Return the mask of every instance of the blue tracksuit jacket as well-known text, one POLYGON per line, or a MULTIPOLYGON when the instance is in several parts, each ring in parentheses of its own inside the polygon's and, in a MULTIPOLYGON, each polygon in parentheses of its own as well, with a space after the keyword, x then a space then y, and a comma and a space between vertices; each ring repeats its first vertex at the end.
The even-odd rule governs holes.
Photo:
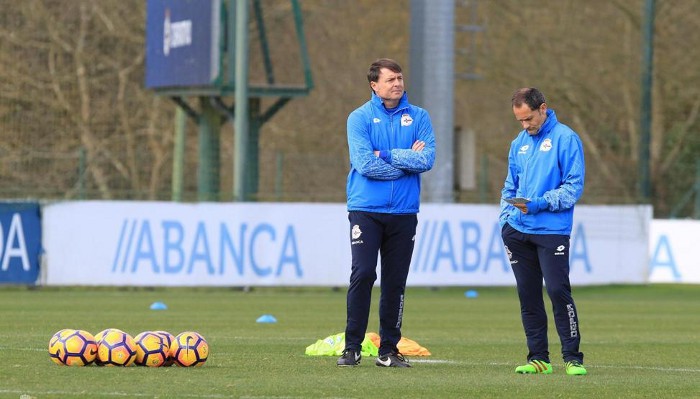
POLYGON ((584 186, 585 168, 582 144, 577 134, 570 127, 558 122, 555 112, 549 109, 544 123, 537 135, 531 136, 524 129, 513 141, 510 148, 508 172, 502 192, 502 198, 519 197, 529 198, 532 202, 529 207, 529 211, 526 215, 513 206, 502 200, 499 220, 502 227, 507 222, 518 231, 533 234, 551 234, 570 235, 572 229, 574 205, 582 195, 584 186))
POLYGON ((390 112, 386 110, 381 99, 373 92, 370 100, 350 114, 347 121, 347 133, 350 162, 350 169, 347 181, 347 211, 361 211, 397 214, 418 214, 420 199, 420 173, 431 170, 435 157, 435 139, 431 121, 427 111, 409 103, 405 91, 397 108, 390 112), (416 140, 425 141, 425 147, 420 153, 410 149, 416 140), (381 152, 378 158, 374 153, 375 149, 381 152))

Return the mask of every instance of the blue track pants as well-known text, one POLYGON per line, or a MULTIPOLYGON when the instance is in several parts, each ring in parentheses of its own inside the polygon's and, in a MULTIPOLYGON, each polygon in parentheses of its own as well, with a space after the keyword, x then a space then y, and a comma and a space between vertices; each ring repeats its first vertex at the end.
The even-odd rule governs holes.
POLYGON ((347 295, 347 321, 345 333, 346 349, 352 349, 359 352, 367 329, 373 284, 377 278, 376 274, 378 254, 381 254, 381 292, 379 311, 381 344, 379 350, 380 356, 397 351, 397 345, 401 338, 401 329, 404 305, 405 288, 413 251, 418 216, 414 214, 403 215, 349 211, 352 263, 351 268, 350 283, 347 295))
POLYGON ((525 234, 505 223, 502 232, 502 236, 516 281, 521 310, 522 323, 526 334, 528 350, 528 361, 536 359, 550 362, 547 333, 547 316, 543 299, 543 280, 553 308, 554 321, 561 343, 564 361, 578 360, 583 363, 583 354, 579 350, 580 338, 578 313, 572 297, 569 276, 569 249, 570 237, 566 235, 540 234, 525 234))

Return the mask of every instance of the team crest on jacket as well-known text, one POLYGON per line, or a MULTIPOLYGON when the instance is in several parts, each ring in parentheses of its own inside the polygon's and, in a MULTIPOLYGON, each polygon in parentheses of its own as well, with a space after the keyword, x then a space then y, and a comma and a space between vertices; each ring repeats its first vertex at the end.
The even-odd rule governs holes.
POLYGON ((546 152, 551 150, 552 148, 552 142, 550 138, 546 138, 548 139, 544 139, 540 147, 540 151, 546 152))
POLYGON ((403 114, 401 117, 401 126, 409 126, 412 124, 413 120, 409 114, 403 114))

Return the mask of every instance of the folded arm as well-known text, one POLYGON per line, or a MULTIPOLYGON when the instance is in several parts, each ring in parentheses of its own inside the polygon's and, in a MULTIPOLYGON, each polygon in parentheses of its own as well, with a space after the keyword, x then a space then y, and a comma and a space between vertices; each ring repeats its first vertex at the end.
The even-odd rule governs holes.
POLYGON ((380 180, 395 180, 407 174, 400 169, 388 163, 376 155, 369 137, 369 130, 366 123, 364 123, 356 115, 351 115, 348 119, 347 125, 349 154, 352 166, 361 174, 369 178, 380 180))
POLYGON ((433 128, 428 114, 426 113, 415 123, 418 123, 418 137, 410 149, 395 149, 379 151, 375 151, 376 155, 391 165, 407 173, 422 173, 432 169, 435 158, 435 140, 433 128))

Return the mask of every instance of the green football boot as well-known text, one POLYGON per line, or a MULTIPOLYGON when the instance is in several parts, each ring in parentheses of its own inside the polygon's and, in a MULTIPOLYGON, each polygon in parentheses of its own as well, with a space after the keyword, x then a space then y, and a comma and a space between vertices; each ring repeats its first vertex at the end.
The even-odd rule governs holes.
POLYGON ((569 375, 586 375, 587 371, 583 365, 578 361, 576 360, 565 362, 566 372, 569 375))
POLYGON ((552 374, 552 367, 550 363, 540 360, 530 360, 527 364, 520 366, 516 367, 515 372, 521 374, 552 374))

